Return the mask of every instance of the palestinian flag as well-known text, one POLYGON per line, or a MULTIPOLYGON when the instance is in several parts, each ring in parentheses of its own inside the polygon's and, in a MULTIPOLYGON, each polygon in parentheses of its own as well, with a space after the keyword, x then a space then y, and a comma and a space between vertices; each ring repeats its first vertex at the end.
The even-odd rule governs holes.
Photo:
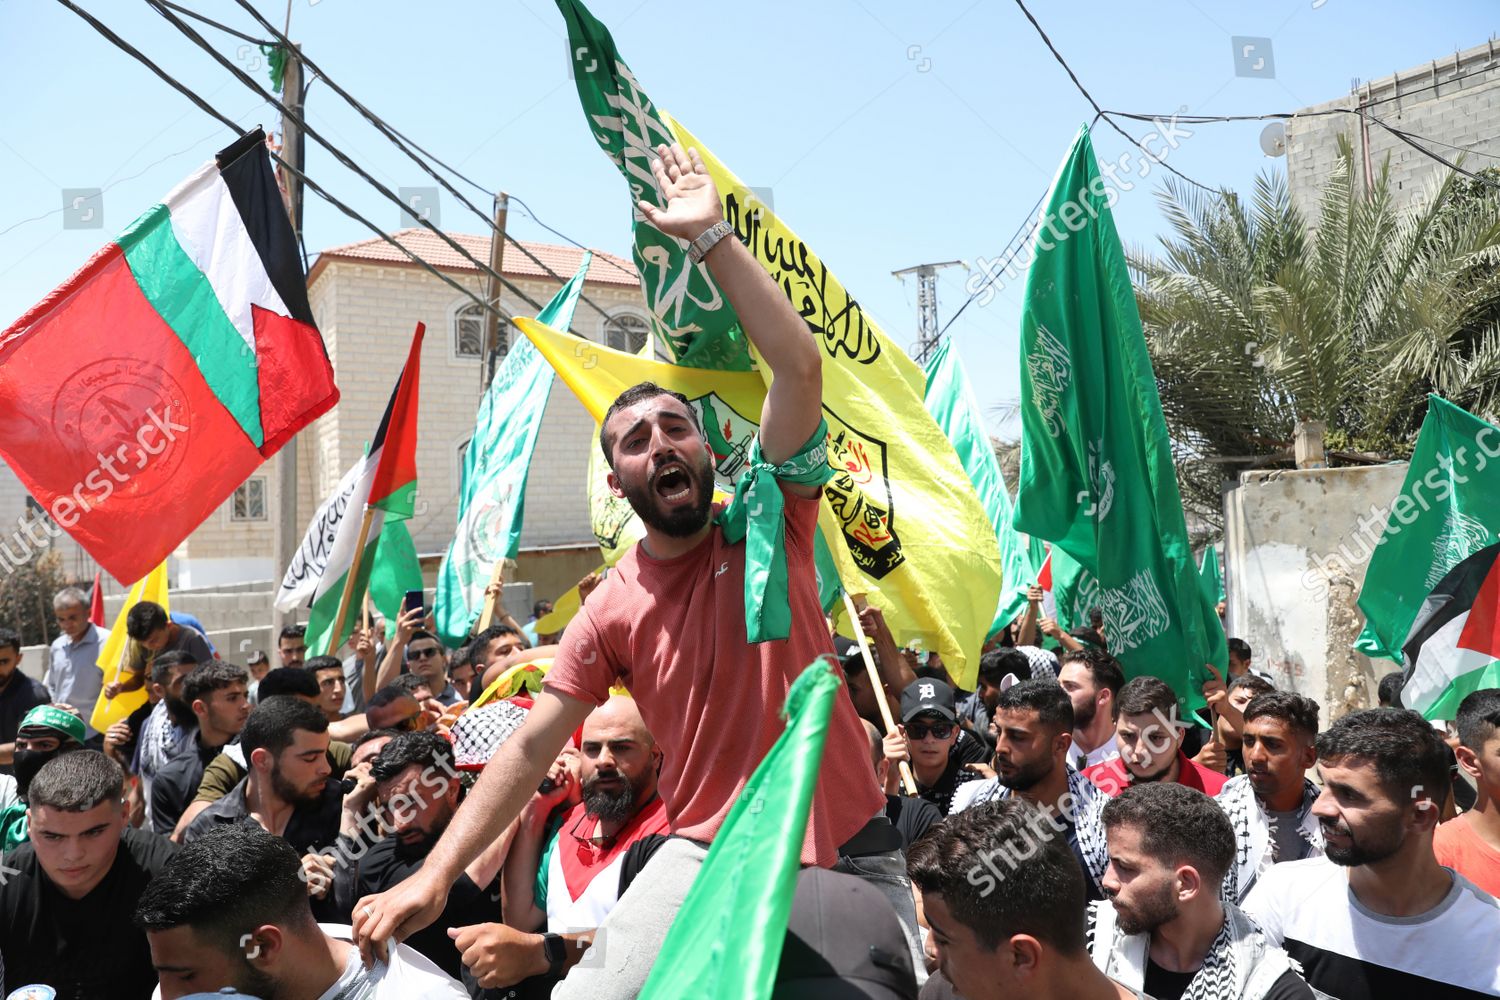
POLYGON ((134 582, 157 565, 293 435, 338 401, 332 370, 310 310, 296 241, 271 169, 263 132, 257 128, 202 166, 0 336, 0 455, 52 517, 119 581, 134 582))
MULTIPOLYGON (((416 558, 404 521, 412 516, 417 485, 416 440, 421 348, 426 326, 418 322, 407 359, 369 449, 361 465, 316 586, 307 631, 307 646, 311 655, 329 655, 347 640, 361 612, 363 598, 374 576, 378 584, 394 577, 410 581, 416 558), (346 602, 343 597, 352 573, 354 581, 346 602)), ((421 589, 421 575, 418 567, 410 589, 421 589)), ((384 594, 394 587, 376 587, 384 594)), ((395 617, 385 608, 391 626, 395 617)))
POLYGON ((1454 718, 1460 701, 1475 690, 1500 686, 1500 557, 1500 542, 1474 552, 1445 574, 1425 599, 1402 651, 1405 673, 1401 703, 1430 719, 1445 720, 1454 718))

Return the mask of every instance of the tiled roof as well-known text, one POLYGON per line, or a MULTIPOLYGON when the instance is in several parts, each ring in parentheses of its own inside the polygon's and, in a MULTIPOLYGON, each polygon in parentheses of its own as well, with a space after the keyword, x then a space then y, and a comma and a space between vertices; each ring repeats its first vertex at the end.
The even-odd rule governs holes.
MULTIPOLYGON (((572 247, 524 241, 507 242, 502 272, 508 277, 552 279, 546 270, 516 248, 517 243, 559 276, 569 278, 579 266, 583 250, 572 247)), ((414 254, 439 269, 475 273, 481 270, 429 230, 411 227, 390 235, 414 254)), ((310 281, 321 268, 324 260, 333 258, 417 267, 412 260, 384 239, 374 238, 327 249, 321 252, 309 276, 310 281)), ((634 287, 640 282, 633 262, 596 249, 587 278, 592 283, 634 287)), ((489 262, 490 237, 449 232, 450 237, 479 261, 489 262)))

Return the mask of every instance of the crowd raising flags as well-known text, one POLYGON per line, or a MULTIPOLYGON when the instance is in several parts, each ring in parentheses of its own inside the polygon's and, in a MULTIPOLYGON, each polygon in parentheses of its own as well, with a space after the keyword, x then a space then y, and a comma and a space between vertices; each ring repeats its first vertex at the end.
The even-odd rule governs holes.
MULTIPOLYGON (((1499 878, 1500 790, 1489 767, 1500 732, 1500 429, 1435 396, 1367 570, 1358 650, 1402 664, 1397 709, 1352 712, 1322 729, 1319 704, 1241 663, 1223 694, 1225 576, 1212 543, 1195 562, 1137 299, 1087 126, 1074 137, 1042 204, 1020 320, 1020 471, 1013 498, 961 357, 943 340, 920 367, 885 334, 815 253, 684 125, 648 98, 603 25, 577 0, 558 0, 588 131, 627 182, 634 256, 654 335, 632 354, 571 333, 593 253, 520 330, 478 404, 429 622, 402 613, 425 585, 409 522, 417 512, 421 321, 366 452, 319 505, 274 602, 311 620, 277 637, 280 672, 234 664, 169 614, 168 554, 252 473, 339 398, 263 132, 249 132, 195 172, 0 337, 0 454, 39 503, 129 590, 108 634, 73 629, 79 590, 61 592, 48 674, 97 665, 112 691, 133 659, 151 662, 150 683, 83 706, 105 749, 85 749, 81 720, 14 681, 20 639, 1 628, 0 725, 0 820, 24 814, 34 840, 0 864, 0 995, 86 995, 79 976, 119 975, 122 996, 208 991, 377 997, 543 996, 586 1000, 871 995, 980 997, 1242 996, 1379 998, 1387 971, 1396 995, 1496 994, 1494 900, 1467 876, 1499 878), (603 566, 527 624, 491 621, 506 564, 519 556, 529 475, 557 376, 596 421, 584 494, 603 566), (389 625, 380 670, 353 634, 372 603, 389 625), (88 906, 51 922, 34 918, 53 883, 88 906), (88 866, 56 866, 68 829, 88 827, 88 866), (1039 611, 1071 630, 1055 652, 1031 645, 1039 611), (81 940, 113 950, 85 969, 74 959, 81 940), (1151 884, 1169 887, 1172 906, 1150 906, 1151 884), (1454 720, 1456 750, 1428 723, 1454 720), (1476 779, 1470 807, 1452 761, 1476 779)), ((101 575, 95 575, 90 619, 104 623, 101 575)), ((1320 582, 1348 569, 1330 556, 1320 582)))
MULTIPOLYGON (((885 609, 898 641, 937 651, 959 682, 971 684, 977 670, 977 650, 992 627, 1001 583, 995 534, 951 444, 923 406, 924 374, 874 323, 816 255, 682 124, 658 109, 623 61, 608 31, 576 0, 557 0, 568 27, 579 98, 596 141, 626 177, 632 202, 656 200, 649 164, 656 146, 676 142, 698 151, 720 195, 725 219, 802 315, 823 352, 824 416, 829 426, 828 451, 836 475, 827 485, 821 538, 845 588, 885 609)), ((737 317, 705 269, 692 263, 680 242, 664 238, 634 211, 637 265, 658 332, 679 365, 704 369, 747 370, 752 362, 737 317)))

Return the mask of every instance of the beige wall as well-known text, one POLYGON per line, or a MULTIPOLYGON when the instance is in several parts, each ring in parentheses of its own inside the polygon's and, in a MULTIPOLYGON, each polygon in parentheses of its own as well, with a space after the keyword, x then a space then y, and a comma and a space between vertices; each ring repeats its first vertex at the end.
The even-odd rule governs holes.
MULTIPOLYGON (((456 309, 469 301, 439 279, 412 267, 332 259, 326 261, 310 290, 311 306, 326 342, 341 394, 340 404, 299 435, 299 523, 304 525, 373 435, 407 351, 415 322, 425 322, 419 403, 417 512, 410 525, 418 553, 429 554, 445 551, 456 522, 460 474, 459 448, 470 436, 481 392, 479 360, 456 356, 452 323, 456 309)), ((527 487, 522 549, 592 542, 585 493, 587 450, 591 445, 594 423, 559 379, 551 393, 527 487)), ((272 544, 272 522, 233 522, 228 501, 178 551, 191 567, 193 560, 270 559, 272 544)), ((638 289, 589 284, 584 293, 608 311, 646 312, 638 289)), ((581 301, 575 314, 574 331, 595 340, 602 339, 604 317, 581 301)), ((557 283, 518 279, 514 282, 530 297, 543 304, 556 291, 557 283)), ((574 573, 571 563, 537 592, 545 595, 566 578, 565 590, 595 563, 574 573)), ((528 315, 533 309, 507 292, 500 298, 503 311, 528 315)), ((255 474, 267 477, 268 498, 274 498, 277 481, 274 460, 255 474)), ((483 282, 476 275, 454 274, 455 278, 480 295, 483 282)), ((558 563, 555 556, 536 561, 538 569, 558 563)))

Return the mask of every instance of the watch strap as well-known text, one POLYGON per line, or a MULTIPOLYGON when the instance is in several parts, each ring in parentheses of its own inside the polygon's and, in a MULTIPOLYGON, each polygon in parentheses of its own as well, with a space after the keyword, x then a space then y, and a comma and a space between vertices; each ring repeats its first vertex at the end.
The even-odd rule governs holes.
POLYGON ((561 972, 566 960, 566 941, 562 936, 554 933, 544 933, 543 938, 543 952, 548 964, 548 975, 555 977, 561 972))
POLYGON ((709 251, 721 240, 725 237, 732 234, 733 230, 727 221, 721 219, 703 233, 689 245, 688 254, 693 263, 701 263, 709 251))

